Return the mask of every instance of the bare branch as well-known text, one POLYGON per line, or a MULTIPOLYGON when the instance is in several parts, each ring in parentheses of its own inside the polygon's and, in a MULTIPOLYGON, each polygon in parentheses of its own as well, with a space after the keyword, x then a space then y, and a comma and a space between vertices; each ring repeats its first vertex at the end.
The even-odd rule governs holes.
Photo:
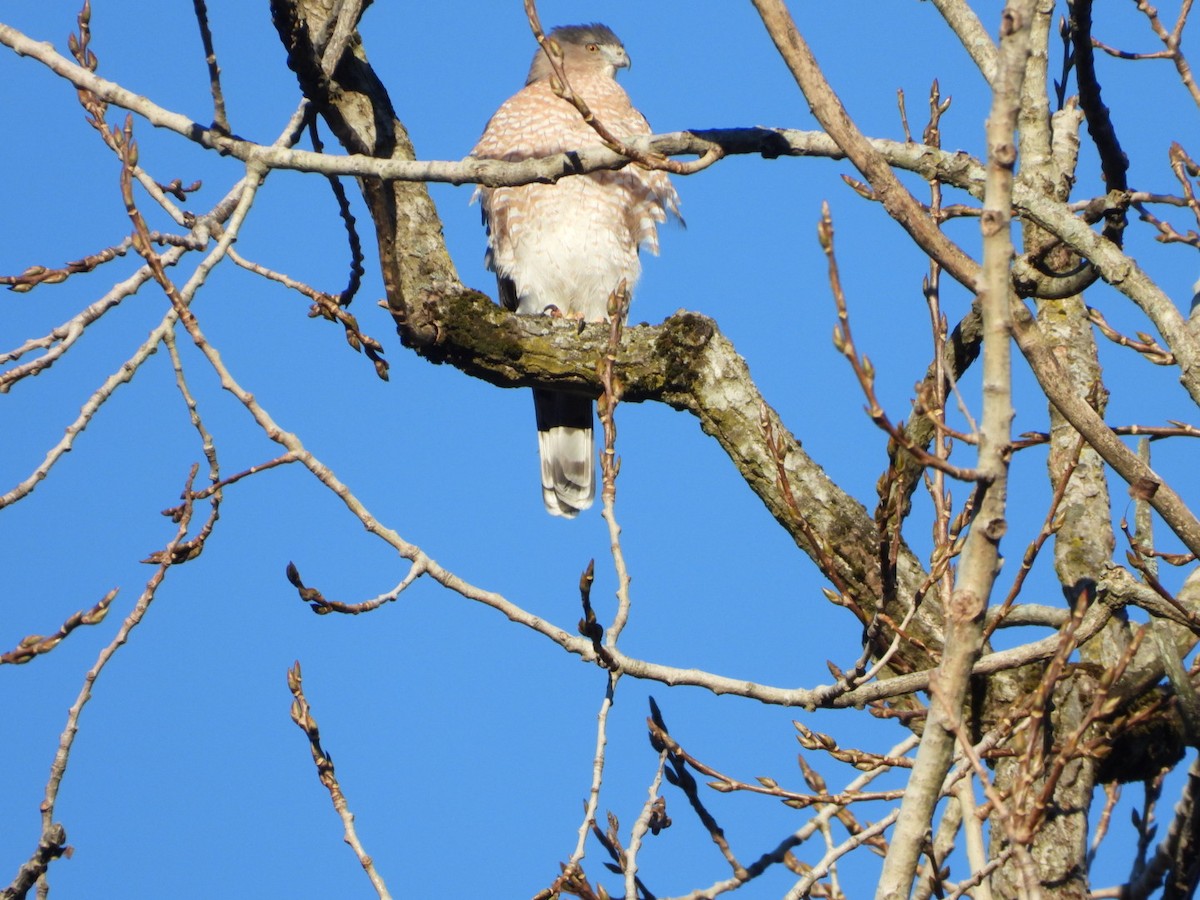
POLYGON ((113 588, 100 601, 87 611, 80 611, 68 618, 55 634, 50 636, 32 635, 25 637, 14 650, 0 654, 0 664, 23 664, 32 660, 35 656, 48 653, 78 627, 98 624, 104 620, 111 603, 118 593, 119 588, 113 588))
POLYGON ((294 698, 291 710, 291 718, 309 739, 311 753, 321 782, 329 792, 335 809, 343 824, 344 832, 343 839, 353 850, 381 900, 390 900, 391 895, 358 837, 354 824, 354 818, 337 778, 332 760, 321 746, 319 730, 303 691, 300 663, 297 661, 287 674, 288 687, 294 698))

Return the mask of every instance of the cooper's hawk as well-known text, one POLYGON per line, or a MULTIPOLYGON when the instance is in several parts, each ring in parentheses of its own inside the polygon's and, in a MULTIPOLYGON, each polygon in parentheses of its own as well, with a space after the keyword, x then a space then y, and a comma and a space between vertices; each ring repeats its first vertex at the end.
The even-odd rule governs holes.
MULTIPOLYGON (((657 253, 657 223, 665 222, 668 210, 678 216, 678 197, 666 174, 631 165, 621 170, 566 177, 555 183, 479 189, 488 237, 486 266, 497 274, 500 302, 521 314, 555 313, 589 322, 605 322, 609 297, 624 279, 630 292, 640 273, 639 247, 657 253)), ((545 52, 539 49, 533 60, 524 89, 505 102, 493 116, 472 153, 475 157, 516 161, 599 145, 600 139, 573 105, 556 95, 551 85, 553 67, 545 52)), ((544 502, 551 515, 572 517, 592 504, 595 491, 592 399, 574 394, 535 388, 534 393, 544 502)), ((629 66, 629 57, 617 36, 605 25, 595 24, 556 28, 548 35, 562 51, 562 64, 571 89, 586 101, 596 118, 619 138, 652 133, 648 124, 616 81, 616 70, 629 66)))

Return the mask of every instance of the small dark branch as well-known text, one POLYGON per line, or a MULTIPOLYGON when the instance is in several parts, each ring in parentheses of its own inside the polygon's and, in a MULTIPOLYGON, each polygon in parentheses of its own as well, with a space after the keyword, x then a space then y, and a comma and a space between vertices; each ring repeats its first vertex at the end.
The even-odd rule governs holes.
POLYGON ((381 900, 390 900, 390 895, 382 878, 376 870, 372 859, 366 852, 358 838, 354 826, 354 815, 349 809, 346 799, 338 782, 332 761, 321 745, 318 727, 302 689, 302 675, 299 661, 287 672, 287 684, 294 698, 291 709, 291 718, 308 738, 313 759, 320 780, 330 794, 333 805, 344 825, 344 840, 354 851, 381 900))
POLYGON ((579 585, 581 603, 584 615, 579 621, 577 628, 579 633, 590 640, 597 657, 597 661, 602 667, 611 671, 616 669, 617 665, 610 652, 603 646, 604 628, 600 624, 590 601, 590 593, 594 580, 594 558, 581 575, 579 585))
POLYGON ((327 321, 337 322, 343 326, 347 342, 355 351, 364 353, 373 363, 377 374, 382 380, 388 380, 389 363, 383 358, 384 348, 380 342, 362 331, 355 317, 343 308, 342 298, 319 290, 305 283, 246 259, 230 247, 227 254, 234 263, 263 277, 296 291, 311 300, 313 304, 309 311, 309 318, 321 317, 327 321))
POLYGON ((747 871, 738 861, 729 845, 723 830, 701 800, 698 783, 688 770, 687 756, 681 755, 682 750, 670 735, 656 701, 651 696, 650 701, 651 714, 647 719, 651 745, 657 754, 667 751, 669 767, 664 772, 667 781, 680 789, 684 793, 704 828, 708 831, 710 837, 728 863, 735 877, 745 881, 748 877, 747 871))
POLYGON ((1068 80, 1075 61, 1071 40, 1071 27, 1066 17, 1060 17, 1059 24, 1059 33, 1062 43, 1062 49, 1063 63, 1060 78, 1054 82, 1058 110, 1062 110, 1066 102, 1068 80))
POLYGON ((66 832, 61 824, 56 823, 43 833, 37 848, 29 860, 22 864, 10 885, 0 891, 0 900, 23 900, 46 871, 53 860, 65 855, 70 857, 73 848, 66 845, 66 832))
POLYGON ((1167 590, 1158 579, 1156 558, 1161 558, 1173 565, 1189 564, 1196 559, 1190 555, 1162 554, 1144 546, 1129 532, 1127 520, 1122 519, 1121 528, 1129 542, 1130 548, 1126 555, 1129 564, 1139 571, 1145 584, 1166 603, 1169 610, 1179 615, 1176 620, 1190 628, 1195 634, 1200 635, 1200 616, 1188 608, 1167 590), (1192 558, 1180 558, 1187 555, 1192 558))
MULTIPOLYGON (((1070 22, 1074 60, 1079 90, 1080 106, 1085 115, 1089 133, 1100 157, 1103 175, 1109 191, 1124 191, 1128 189, 1127 178, 1128 158, 1121 148, 1109 111, 1101 99, 1101 89, 1095 69, 1091 32, 1092 24, 1092 0, 1074 0, 1070 5, 1070 22)), ((1124 214, 1106 217, 1104 236, 1120 248, 1126 220, 1124 214)))
POLYGON ((186 187, 182 185, 181 179, 177 178, 172 180, 169 184, 155 183, 159 190, 174 197, 182 202, 186 202, 188 198, 188 194, 196 192, 200 190, 202 186, 202 181, 196 180, 186 187))
POLYGON ((1169 222, 1156 216, 1142 205, 1134 202, 1133 206, 1139 211, 1139 220, 1150 224, 1158 233, 1155 238, 1158 242, 1166 244, 1179 243, 1200 249, 1200 236, 1190 229, 1187 234, 1182 234, 1169 222))
POLYGON ((1091 307, 1087 307, 1088 317, 1104 337, 1116 344, 1132 349, 1154 364, 1164 366, 1173 366, 1177 364, 1175 356, 1163 347, 1149 334, 1138 331, 1136 340, 1123 335, 1110 326, 1100 311, 1091 307))
MULTIPOLYGON (((1198 559, 1195 553, 1185 553, 1181 554, 1158 551, 1144 542, 1144 536, 1130 533, 1127 520, 1123 517, 1120 526, 1129 543, 1134 562, 1144 573, 1155 574, 1157 568, 1143 563, 1142 559, 1152 560, 1161 559, 1169 565, 1176 566, 1188 565, 1198 559)), ((1140 497, 1131 491, 1131 495, 1139 506, 1144 503, 1146 498, 1140 497)))
MULTIPOLYGON (((880 799, 897 799, 902 795, 903 791, 871 792, 855 792, 851 794, 829 795, 826 780, 799 754, 796 760, 807 785, 817 796, 864 799, 869 796, 880 799), (897 795, 893 797, 885 796, 893 794, 897 795)), ((865 829, 845 802, 829 804, 838 808, 834 815, 852 836, 862 835, 865 829)), ((871 847, 878 855, 884 855, 887 850, 887 841, 882 834, 865 835, 864 845, 871 847)), ((864 771, 888 766, 887 763, 869 763, 864 765, 864 771)), ((875 757, 882 760, 886 757, 875 757)), ((793 805, 785 801, 785 805, 793 805)), ((905 757, 904 762, 909 762, 905 757)))
POLYGON ((231 130, 227 117, 224 99, 220 81, 220 69, 216 56, 210 28, 205 0, 193 0, 194 9, 201 35, 210 82, 210 89, 214 106, 213 129, 229 135, 231 130))
POLYGON ((1131 888, 1141 891, 1130 895, 1136 898, 1148 897, 1159 885, 1164 885, 1163 900, 1189 900, 1194 897, 1197 883, 1200 878, 1200 761, 1193 760, 1178 801, 1166 836, 1157 848, 1155 855, 1136 882, 1131 882, 1131 888))
POLYGON ((803 749, 810 751, 819 751, 838 761, 865 771, 875 767, 910 769, 913 763, 911 758, 903 756, 887 756, 856 749, 844 749, 839 746, 836 740, 829 735, 814 731, 794 719, 793 724, 798 731, 797 740, 803 749))
POLYGON ((369 600, 356 604, 349 604, 327 599, 319 590, 305 586, 294 563, 289 562, 286 571, 286 578, 298 591, 301 600, 309 604, 315 614, 324 615, 333 612, 350 615, 356 615, 372 611, 396 599, 425 570, 415 562, 403 581, 390 591, 369 600))
MULTIPOLYGON (((979 218, 982 214, 982 210, 978 207, 961 204, 951 204, 943 206, 929 205, 918 203, 919 207, 933 219, 939 223, 960 218, 979 218)), ((881 202, 881 196, 866 183, 846 174, 841 174, 842 180, 862 198, 872 202, 881 202)))
POLYGON ((80 626, 96 625, 103 621, 119 589, 114 587, 98 603, 88 610, 77 612, 65 621, 56 634, 48 636, 32 635, 25 637, 14 650, 0 654, 0 664, 25 664, 36 656, 50 652, 73 631, 80 626))
POLYGON ((1174 63, 1182 83, 1196 103, 1200 106, 1200 89, 1197 85, 1189 64, 1181 49, 1182 33, 1192 6, 1192 0, 1184 0, 1180 5, 1180 12, 1175 24, 1169 33, 1162 23, 1157 9, 1146 0, 1137 0, 1135 7, 1146 16, 1151 29, 1164 45, 1165 49, 1161 51, 1145 53, 1137 53, 1119 50, 1093 38, 1092 42, 1094 46, 1114 57, 1130 60, 1169 59, 1174 63))
MULTIPOLYGON (((626 874, 628 865, 628 855, 620 840, 619 833, 619 821, 616 815, 610 811, 607 815, 607 830, 602 830, 597 823, 593 823, 590 831, 614 862, 604 864, 609 871, 619 874, 626 874)), ((665 813, 665 802, 660 796, 661 807, 651 811, 653 820, 648 827, 656 834, 670 826, 671 820, 665 813)), ((635 893, 633 897, 642 900, 654 900, 655 895, 647 889, 641 879, 635 877, 635 893)))
POLYGON ((901 88, 897 90, 897 104, 902 127, 906 143, 913 143, 912 133, 909 126, 906 108, 904 90, 901 88))
POLYGON ((631 296, 624 278, 608 299, 609 334, 607 348, 598 368, 602 391, 597 406, 604 433, 604 448, 601 461, 603 489, 602 498, 606 505, 611 505, 615 499, 617 478, 620 468, 620 460, 615 454, 616 435, 615 411, 623 393, 623 388, 615 373, 615 365, 620 347, 624 324, 628 314, 631 296))
POLYGON ((103 264, 126 254, 130 246, 130 239, 125 239, 120 243, 74 261, 68 262, 60 268, 54 269, 39 265, 31 266, 18 275, 0 276, 0 285, 7 285, 11 291, 24 294, 40 284, 56 284, 64 282, 72 275, 90 272, 103 264))
POLYGON ((868 358, 859 356, 853 340, 846 301, 841 285, 833 244, 833 225, 828 203, 823 203, 821 219, 818 228, 818 236, 829 265, 829 280, 839 322, 834 331, 834 346, 850 363, 868 402, 867 412, 872 421, 924 465, 936 468, 956 479, 968 482, 983 481, 983 475, 975 470, 954 466, 944 459, 929 453, 925 448, 912 442, 901 427, 894 425, 877 400, 874 388, 875 371, 868 358))
MULTIPOLYGON (((1129 881, 1130 885, 1136 884, 1148 874, 1147 855, 1156 835, 1157 827, 1155 821, 1157 804, 1161 796, 1165 770, 1153 778, 1143 782, 1143 802, 1141 811, 1135 808, 1131 811, 1132 822, 1138 836, 1137 849, 1129 881)), ((1160 879, 1162 874, 1161 869, 1158 874, 1160 879)), ((1149 891, 1142 895, 1149 896, 1149 891)), ((1159 885, 1155 884, 1151 890, 1159 885)))
MULTIPOLYGON (((346 230, 350 256, 350 272, 347 287, 338 295, 337 304, 342 307, 349 306, 361 286, 361 280, 365 272, 363 265, 365 259, 355 217, 352 212, 348 198, 341 180, 338 176, 328 174, 327 179, 338 206, 339 214, 346 230)), ((323 153, 324 147, 319 135, 316 117, 310 113, 308 120, 308 128, 311 141, 316 152, 323 153)))
POLYGON ((298 458, 295 454, 288 452, 276 458, 249 468, 217 482, 204 489, 193 493, 192 499, 197 500, 204 499, 232 484, 263 471, 271 469, 280 465, 296 462, 298 458))
MULTIPOLYGON (((1169 151, 1170 166, 1181 186, 1187 205, 1191 209, 1198 224, 1200 224, 1200 204, 1195 195, 1192 179, 1200 175, 1200 168, 1179 143, 1173 141, 1169 151)), ((1189 232, 1189 239, 1195 233, 1189 232)))
POLYGON ((1125 51, 1105 43, 1093 37, 1092 42, 1093 47, 1113 57, 1128 60, 1142 60, 1165 59, 1171 58, 1171 54, 1167 51, 1139 52, 1125 51))
POLYGON ((574 106, 584 120, 596 133, 606 147, 634 161, 645 168, 665 171, 679 175, 689 175, 706 168, 724 157, 724 151, 719 146, 713 145, 698 159, 686 164, 658 154, 647 153, 633 147, 616 135, 601 121, 596 118, 583 98, 576 94, 572 89, 562 64, 562 53, 553 40, 544 34, 536 8, 536 0, 524 0, 525 11, 535 38, 547 56, 554 71, 551 86, 557 95, 574 106))

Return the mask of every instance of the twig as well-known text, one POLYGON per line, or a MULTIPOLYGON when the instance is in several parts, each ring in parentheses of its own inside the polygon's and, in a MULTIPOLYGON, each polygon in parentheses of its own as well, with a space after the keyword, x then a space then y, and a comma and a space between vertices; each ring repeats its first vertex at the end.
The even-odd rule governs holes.
POLYGON ((583 821, 580 826, 576 845, 564 872, 578 871, 582 874, 580 863, 586 853, 586 841, 588 833, 595 827, 606 759, 608 715, 612 708, 616 685, 622 674, 619 670, 609 671, 604 695, 597 717, 597 729, 592 764, 592 777, 586 802, 583 821))
POLYGON ((287 672, 288 687, 294 698, 291 709, 291 718, 308 738, 313 759, 320 781, 329 792, 333 805, 343 824, 344 830, 343 839, 353 850, 381 900, 390 900, 390 894, 371 857, 367 853, 357 835, 354 825, 354 818, 336 776, 333 762, 321 746, 319 729, 303 691, 301 667, 298 661, 287 672))
POLYGON ((24 900, 30 890, 43 877, 52 861, 64 855, 70 857, 73 849, 66 845, 66 833, 64 827, 56 823, 43 833, 35 850, 28 861, 22 864, 10 885, 0 891, 0 900, 24 900))
MULTIPOLYGON (((360 287, 362 276, 366 273, 363 264, 365 258, 356 225, 356 220, 351 210, 347 194, 339 177, 334 175, 327 175, 327 180, 335 197, 340 217, 346 230, 349 250, 351 255, 349 280, 347 286, 339 295, 337 299, 338 306, 349 306, 360 287)), ((308 121, 310 139, 316 152, 323 153, 324 148, 317 130, 317 121, 314 113, 308 121)))
POLYGON ((87 611, 80 611, 68 618, 55 634, 50 636, 32 635, 25 637, 14 650, 0 654, 0 664, 25 664, 36 656, 50 652, 73 631, 80 626, 96 625, 103 621, 107 614, 111 603, 118 593, 119 588, 112 588, 100 601, 87 611))
MULTIPOLYGON (((174 536, 161 551, 161 559, 131 611, 126 617, 112 641, 101 651, 91 669, 86 673, 82 687, 70 710, 53 759, 40 808, 42 817, 42 842, 62 843, 53 839, 56 834, 61 835, 62 827, 53 821, 60 785, 68 765, 72 748, 79 729, 79 720, 84 708, 91 698, 94 684, 106 665, 119 648, 125 644, 133 630, 142 621, 167 573, 174 563, 176 549, 184 542, 192 517, 192 502, 185 499, 174 536)), ((185 482, 185 497, 190 490, 198 468, 193 465, 185 482)))
POLYGON ((278 466, 288 464, 296 461, 296 457, 289 452, 264 463, 258 464, 229 477, 216 482, 203 490, 194 492, 193 499, 205 499, 214 493, 243 479, 278 466))
POLYGON ((1098 850, 1108 833, 1111 822, 1112 814, 1121 796, 1121 785, 1118 781, 1105 785, 1105 803, 1097 822, 1087 855, 1087 866, 1090 871, 1098 850))
POLYGON ((688 770, 688 759, 676 752, 678 744, 671 738, 663 716, 655 700, 652 696, 649 700, 651 713, 647 720, 651 745, 658 754, 666 751, 670 767, 664 771, 668 782, 677 787, 683 792, 705 830, 732 870, 734 877, 744 881, 748 873, 735 856, 722 829, 701 800, 697 782, 688 770))
POLYGON ((615 410, 621 398, 622 388, 614 367, 624 325, 629 310, 630 296, 628 285, 623 279, 610 296, 608 302, 609 336, 607 350, 599 366, 603 393, 596 403, 604 434, 604 448, 601 456, 603 517, 608 527, 611 554, 617 579, 617 592, 618 608, 605 636, 605 644, 610 650, 616 648, 619 637, 628 620, 631 604, 629 589, 630 578, 620 538, 621 530, 615 514, 616 482, 620 469, 620 458, 616 456, 615 447, 616 437, 615 410))
POLYGON ((1152 30, 1165 46, 1165 50, 1148 53, 1135 53, 1118 50, 1093 38, 1093 45, 1114 57, 1131 60, 1154 59, 1171 59, 1175 65, 1181 81, 1199 107, 1200 105, 1200 89, 1197 85, 1189 64, 1181 49, 1182 32, 1192 6, 1192 0, 1183 0, 1177 21, 1169 33, 1162 24, 1156 9, 1145 0, 1137 0, 1136 8, 1145 14, 1152 30))
POLYGON ((199 27, 209 74, 210 88, 214 106, 213 128, 227 134, 232 132, 227 118, 224 98, 220 80, 220 70, 215 53, 205 0, 193 0, 194 10, 199 27))
POLYGON ((1138 332, 1138 340, 1133 340, 1111 328, 1100 311, 1088 306, 1087 311, 1089 319, 1106 338, 1119 345, 1133 349, 1155 365, 1173 366, 1177 364, 1175 356, 1163 348, 1150 335, 1138 332))
POLYGON ((58 284, 66 281, 70 276, 93 271, 103 264, 125 255, 130 247, 130 239, 126 238, 119 243, 73 261, 68 262, 59 268, 50 268, 40 265, 31 266, 18 275, 8 276, 0 276, 0 285, 7 285, 14 293, 27 293, 40 284, 58 284))
POLYGON ((668 754, 665 747, 659 754, 655 775, 648 790, 648 796, 640 814, 631 831, 629 846, 624 855, 623 862, 626 898, 638 898, 637 857, 646 833, 650 830, 655 834, 672 823, 665 813, 665 803, 659 793, 668 754))
POLYGON ((1021 565, 1003 602, 993 610, 989 611, 989 619, 983 633, 982 641, 988 641, 997 628, 1001 627, 1012 608, 1046 540, 1058 532, 1060 525, 1059 510, 1072 476, 1077 468, 1085 440, 1080 436, 1058 480, 1040 531, 1026 549, 1021 565))
POLYGON ((294 563, 289 562, 286 569, 286 578, 296 588, 302 601, 309 604, 314 613, 324 615, 333 612, 351 615, 356 615, 372 611, 388 603, 395 601, 403 591, 425 572, 425 568, 418 563, 413 564, 404 579, 391 590, 369 600, 354 605, 327 599, 319 590, 306 586, 301 579, 299 572, 294 563))
POLYGON ((885 209, 909 234, 921 249, 939 262, 952 277, 973 291, 980 268, 964 251, 946 237, 898 178, 884 159, 855 125, 823 73, 782 0, 752 0, 772 40, 822 126, 881 197, 885 209))
POLYGON ((833 243, 833 225, 828 203, 822 203, 822 213, 818 229, 819 241, 828 261, 830 285, 838 316, 838 323, 834 332, 834 346, 850 363, 868 401, 867 412, 873 422, 923 464, 939 469, 957 479, 970 482, 978 482, 982 476, 978 471, 954 466, 941 457, 932 454, 909 439, 902 428, 893 424, 878 402, 874 388, 875 371, 869 359, 859 355, 851 333, 849 314, 839 275, 833 243))
POLYGON ((343 305, 348 304, 350 288, 340 296, 334 296, 243 257, 231 247, 227 254, 234 263, 265 278, 274 281, 300 293, 314 302, 309 313, 310 318, 321 317, 328 321, 335 321, 343 325, 347 342, 355 351, 363 352, 374 365, 376 373, 381 380, 388 380, 389 363, 383 357, 384 348, 380 342, 362 331, 355 316, 343 309, 343 305))

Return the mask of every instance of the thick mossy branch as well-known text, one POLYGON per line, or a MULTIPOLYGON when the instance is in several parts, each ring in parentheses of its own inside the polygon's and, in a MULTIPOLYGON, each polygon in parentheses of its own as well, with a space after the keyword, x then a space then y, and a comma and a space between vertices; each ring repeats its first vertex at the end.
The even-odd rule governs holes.
MULTIPOLYGON (((868 618, 882 595, 875 526, 867 510, 830 480, 761 397, 742 358, 709 318, 680 312, 659 325, 626 328, 615 367, 627 402, 656 400, 693 414, 729 455, 743 478, 806 553, 823 565, 868 618)), ((598 365, 607 350, 608 329, 547 318, 514 316, 460 283, 442 240, 441 224, 423 183, 361 181, 376 228, 388 303, 403 343, 431 361, 448 364, 500 387, 542 385, 600 395, 598 365)), ((360 45, 343 57, 330 80, 323 75, 310 35, 323 33, 329 4, 315 0, 272 0, 276 24, 303 89, 347 150, 394 158, 414 158, 412 147, 360 45)), ((907 642, 895 661, 897 672, 926 668, 933 663, 922 647, 938 647, 940 611, 930 598, 909 629, 920 640, 907 642)), ((921 564, 905 547, 900 551, 898 596, 913 596, 925 576, 921 564)), ((768 131, 747 130, 745 137, 769 156, 797 152, 768 131)))
MULTIPOLYGON (((925 596, 887 670, 891 675, 927 670, 939 661, 945 617, 934 592, 923 592, 927 576, 917 557, 900 545, 894 583, 886 590, 880 566, 878 528, 867 510, 828 478, 761 396, 745 362, 710 318, 680 311, 659 325, 626 327, 614 366, 626 402, 658 401, 691 413, 727 453, 738 472, 803 551, 825 571, 845 601, 867 621, 879 613, 898 623, 908 609, 884 608, 884 595, 904 601, 921 593, 925 596)), ((542 317, 516 317, 460 282, 443 240, 440 219, 423 183, 361 177, 359 183, 375 224, 388 305, 403 344, 432 363, 444 363, 500 387, 548 386, 598 396, 601 390, 598 368, 608 349, 608 328, 542 317)), ((302 89, 348 151, 398 161, 416 160, 415 153, 382 85, 372 71, 356 34, 330 78, 323 73, 309 35, 324 33, 331 0, 272 0, 275 19, 302 89)), ((838 158, 843 154, 826 134, 762 128, 664 134, 654 139, 655 151, 704 153, 706 142, 718 142, 727 153, 838 158)), ((966 153, 950 154, 922 145, 876 140, 871 143, 891 164, 982 196, 981 164, 966 153)), ((1121 263, 1094 251, 1103 241, 1060 204, 1054 205, 1017 180, 1013 210, 1064 236, 1079 253, 1100 257, 1104 272, 1121 263)), ((974 311, 955 329, 942 361, 947 371, 961 374, 979 352, 979 315, 974 311)), ((919 481, 920 463, 904 459, 906 492, 919 481)), ((922 445, 930 438, 922 418, 909 424, 910 438, 922 445)), ((1153 290, 1137 295, 1157 312, 1153 290)))

